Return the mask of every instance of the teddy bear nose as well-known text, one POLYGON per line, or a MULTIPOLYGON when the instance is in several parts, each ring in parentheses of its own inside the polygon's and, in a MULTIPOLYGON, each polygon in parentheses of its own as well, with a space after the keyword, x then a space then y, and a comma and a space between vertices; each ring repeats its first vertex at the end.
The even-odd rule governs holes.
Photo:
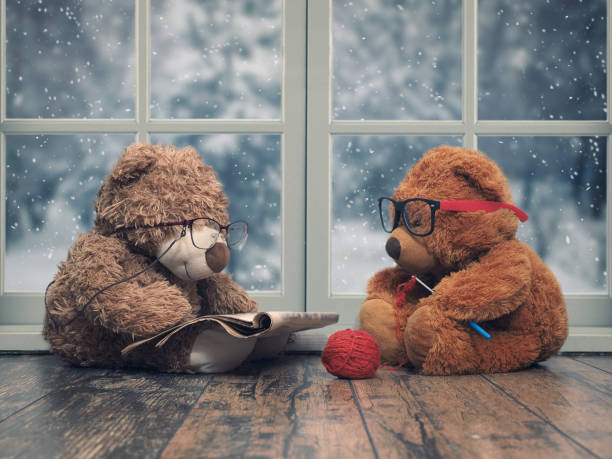
POLYGON ((230 256, 228 248, 226 244, 220 243, 216 243, 214 246, 207 250, 205 255, 207 264, 211 268, 213 272, 217 273, 222 271, 226 267, 229 262, 230 256))
POLYGON ((400 256, 401 251, 401 247, 400 243, 396 238, 392 237, 387 240, 385 248, 388 255, 394 259, 398 259, 400 256))

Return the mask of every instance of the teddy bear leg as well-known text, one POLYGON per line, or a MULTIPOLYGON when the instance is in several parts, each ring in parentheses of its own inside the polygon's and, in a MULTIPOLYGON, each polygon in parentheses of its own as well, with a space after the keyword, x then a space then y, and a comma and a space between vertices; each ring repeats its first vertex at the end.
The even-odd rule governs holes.
POLYGON ((392 305, 381 299, 371 299, 365 301, 362 305, 359 316, 360 329, 364 330, 371 334, 376 340, 378 344, 382 361, 391 364, 398 364, 406 360, 406 356, 403 344, 397 334, 397 324, 395 316, 395 312, 392 305))
POLYGON ((478 336, 474 336, 472 341, 476 352, 480 356, 479 372, 486 373, 504 372, 521 369, 529 366, 537 361, 540 355, 540 342, 537 334, 533 332, 524 332, 518 331, 491 331, 491 339, 488 340, 478 336))
POLYGON ((478 373, 490 373, 517 370, 533 364, 539 357, 539 341, 537 335, 533 333, 502 331, 491 331, 492 338, 488 340, 478 334, 464 322, 451 319, 442 312, 432 308, 420 308, 408 320, 405 332, 406 351, 411 363, 424 374, 439 375, 478 373))
POLYGON ((406 352, 410 361, 422 374, 435 375, 443 375, 473 373, 478 371, 479 359, 472 345, 471 338, 464 326, 445 316, 442 312, 430 307, 422 307, 415 311, 408 319, 404 333, 406 352))

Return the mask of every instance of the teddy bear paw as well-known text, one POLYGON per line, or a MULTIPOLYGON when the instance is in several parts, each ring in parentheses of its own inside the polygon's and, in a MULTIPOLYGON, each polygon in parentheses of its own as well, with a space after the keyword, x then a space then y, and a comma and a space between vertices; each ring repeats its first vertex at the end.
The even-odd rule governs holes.
POLYGON ((411 364, 417 369, 422 368, 426 358, 434 344, 436 335, 431 325, 429 314, 426 308, 420 308, 412 314, 412 316, 408 319, 404 333, 404 340, 407 357, 411 364))
POLYGON ((374 337, 378 344, 382 362, 386 364, 396 365, 401 362, 405 361, 406 357, 402 348, 401 336, 398 335, 398 329, 394 310, 392 305, 381 299, 369 299, 364 302, 361 308, 359 316, 359 328, 366 331, 374 337))

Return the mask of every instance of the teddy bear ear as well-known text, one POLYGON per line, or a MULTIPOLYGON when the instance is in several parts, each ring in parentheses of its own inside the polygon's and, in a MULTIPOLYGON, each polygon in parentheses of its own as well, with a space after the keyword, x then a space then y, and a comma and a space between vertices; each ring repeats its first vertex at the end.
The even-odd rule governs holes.
POLYGON ((483 155, 474 156, 468 155, 462 161, 458 162, 451 167, 452 172, 458 177, 466 181, 468 185, 482 196, 483 200, 498 201, 506 202, 511 200, 509 188, 507 180, 497 165, 491 160, 483 155))
POLYGON ((119 185, 125 185, 136 180, 155 164, 158 156, 153 146, 147 144, 135 143, 125 149, 123 155, 116 164, 110 176, 111 181, 119 185))

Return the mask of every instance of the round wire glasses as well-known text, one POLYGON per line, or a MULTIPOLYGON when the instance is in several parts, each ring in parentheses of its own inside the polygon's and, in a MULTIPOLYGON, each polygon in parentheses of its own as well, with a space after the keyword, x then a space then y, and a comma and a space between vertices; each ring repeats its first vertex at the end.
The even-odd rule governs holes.
POLYGON ((181 237, 185 236, 188 228, 190 233, 191 239, 194 246, 199 249, 206 250, 210 248, 216 244, 221 233, 225 233, 224 237, 228 247, 234 249, 240 249, 244 244, 248 235, 248 226, 247 222, 240 220, 231 223, 227 225, 222 225, 213 219, 205 218, 195 218, 195 219, 171 222, 165 222, 157 224, 118 228, 115 232, 126 230, 132 230, 146 228, 153 228, 173 226, 182 226, 181 237))

